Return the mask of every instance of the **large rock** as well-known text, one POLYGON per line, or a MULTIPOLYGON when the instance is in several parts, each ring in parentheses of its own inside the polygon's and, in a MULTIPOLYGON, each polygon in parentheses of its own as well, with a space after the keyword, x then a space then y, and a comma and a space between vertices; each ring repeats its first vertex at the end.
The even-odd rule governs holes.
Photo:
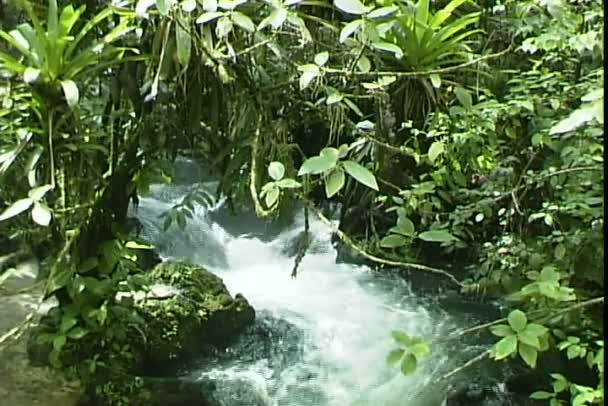
POLYGON ((144 359, 144 369, 148 372, 162 373, 197 355, 201 355, 216 348, 223 348, 238 334, 255 320, 255 312, 244 297, 238 294, 233 298, 220 278, 202 267, 182 262, 166 262, 157 266, 151 271, 149 276, 154 294, 136 302, 137 309, 146 321, 144 334, 148 339, 148 344, 144 359))

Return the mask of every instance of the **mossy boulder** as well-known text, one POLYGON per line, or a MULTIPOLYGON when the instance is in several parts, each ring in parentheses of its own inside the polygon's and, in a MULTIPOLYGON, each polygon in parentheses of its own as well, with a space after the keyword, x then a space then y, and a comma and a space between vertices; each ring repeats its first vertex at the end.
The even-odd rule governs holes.
POLYGON ((158 265, 150 271, 148 277, 151 283, 151 292, 144 298, 135 302, 138 311, 146 322, 143 333, 147 340, 147 346, 144 359, 144 369, 148 373, 162 374, 166 371, 197 355, 208 353, 217 348, 225 347, 233 338, 254 321, 256 313, 244 297, 239 294, 232 297, 221 279, 201 266, 180 262, 169 261, 158 265))

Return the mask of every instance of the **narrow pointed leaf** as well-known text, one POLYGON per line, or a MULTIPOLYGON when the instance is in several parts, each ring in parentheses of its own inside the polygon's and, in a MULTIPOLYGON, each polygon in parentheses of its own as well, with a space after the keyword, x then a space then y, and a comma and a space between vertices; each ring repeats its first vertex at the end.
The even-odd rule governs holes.
POLYGON ((379 189, 375 177, 371 171, 359 164, 353 161, 344 161, 342 164, 347 173, 357 181, 362 184, 376 191, 380 190, 379 189))

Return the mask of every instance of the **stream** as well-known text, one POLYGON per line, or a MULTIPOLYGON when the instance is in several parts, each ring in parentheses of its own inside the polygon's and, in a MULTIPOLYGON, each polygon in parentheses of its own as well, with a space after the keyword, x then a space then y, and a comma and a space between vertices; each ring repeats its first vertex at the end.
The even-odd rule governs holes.
MULTIPOLYGON (((220 201, 211 208, 198 207, 183 231, 174 225, 164 232, 161 214, 180 201, 191 188, 199 186, 201 168, 189 161, 180 160, 176 184, 153 185, 149 196, 140 198, 139 207, 131 212, 143 223, 143 236, 156 244, 163 258, 181 258, 204 265, 221 277, 232 294, 242 293, 257 311, 257 324, 228 350, 234 355, 197 362, 186 374, 195 379, 212 378, 233 384, 225 387, 226 405, 267 406, 436 406, 445 405, 448 383, 438 383, 441 375, 480 352, 476 345, 453 342, 443 348, 434 348, 430 356, 421 361, 415 374, 406 376, 386 363, 386 354, 396 346, 389 334, 396 328, 432 340, 458 329, 474 325, 475 317, 442 309, 433 297, 417 296, 404 278, 385 272, 377 272, 366 266, 338 263, 336 250, 332 244, 330 228, 311 216, 310 225, 313 240, 299 268, 297 278, 291 278, 297 239, 303 229, 303 217, 297 216, 293 223, 285 226, 267 223, 251 214, 233 217, 220 201)), ((206 182, 201 186, 210 191, 216 187, 216 182, 206 182)), ((507 405, 506 401, 486 404, 507 405)))

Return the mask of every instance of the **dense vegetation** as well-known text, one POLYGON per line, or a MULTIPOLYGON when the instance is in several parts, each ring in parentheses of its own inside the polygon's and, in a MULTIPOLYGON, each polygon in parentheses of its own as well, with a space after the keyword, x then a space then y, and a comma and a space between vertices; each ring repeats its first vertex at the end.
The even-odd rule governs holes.
MULTIPOLYGON (((47 5, 21 0, 0 7, 0 63, 2 107, 0 117, 0 246, 29 247, 47 268, 46 296, 56 295, 62 307, 62 328, 51 335, 53 363, 60 368, 63 347, 89 334, 127 334, 103 329, 110 319, 124 317, 113 297, 141 283, 134 258, 147 246, 126 236, 127 207, 154 182, 170 182, 170 163, 179 153, 207 161, 221 180, 217 194, 227 197, 235 212, 253 203, 259 216, 278 216, 293 210, 293 202, 303 201, 307 215, 323 215, 330 201, 340 203, 340 238, 370 260, 440 274, 463 291, 480 291, 509 300, 509 317, 487 325, 498 341, 486 354, 497 360, 519 356, 533 369, 539 353, 557 348, 571 359, 582 358, 599 377, 598 387, 586 387, 556 373, 553 388, 531 395, 553 404, 603 404, 603 151, 603 4, 597 0, 380 0, 363 3, 359 0, 205 0, 73 1, 49 0, 47 5), (467 269, 449 272, 428 264, 430 253, 469 264, 467 269)), ((429 345, 400 332, 393 333, 401 347, 388 357, 410 374, 429 345)), ((212 197, 196 191, 166 213, 166 227, 183 226, 193 214, 193 203, 207 204, 212 197)), ((91 359, 86 371, 94 371, 96 359, 91 359)), ((0 285, 11 269, 0 271, 0 285)))

